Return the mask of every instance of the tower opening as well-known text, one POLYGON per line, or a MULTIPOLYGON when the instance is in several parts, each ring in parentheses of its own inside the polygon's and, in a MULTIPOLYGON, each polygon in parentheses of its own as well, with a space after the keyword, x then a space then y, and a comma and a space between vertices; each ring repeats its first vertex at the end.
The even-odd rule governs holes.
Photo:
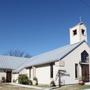
POLYGON ((85 25, 83 24, 85 23, 80 23, 76 25, 70 29, 70 44, 74 44, 85 40, 87 43, 87 29, 85 25))
POLYGON ((73 33, 74 37, 77 33, 77 30, 74 30, 73 33))

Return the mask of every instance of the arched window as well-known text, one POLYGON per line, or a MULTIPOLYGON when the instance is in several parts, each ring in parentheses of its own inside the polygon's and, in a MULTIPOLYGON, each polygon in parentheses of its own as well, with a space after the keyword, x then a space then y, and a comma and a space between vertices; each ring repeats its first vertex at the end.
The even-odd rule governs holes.
POLYGON ((89 54, 84 50, 81 54, 81 62, 85 62, 84 63, 88 62, 89 56, 89 54))
POLYGON ((86 30, 82 29, 82 35, 85 35, 85 31, 86 30))

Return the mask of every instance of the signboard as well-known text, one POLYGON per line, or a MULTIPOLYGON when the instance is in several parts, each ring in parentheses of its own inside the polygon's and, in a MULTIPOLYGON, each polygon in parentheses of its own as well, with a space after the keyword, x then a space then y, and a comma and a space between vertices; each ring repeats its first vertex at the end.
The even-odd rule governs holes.
POLYGON ((65 62, 63 61, 59 61, 59 65, 60 67, 64 67, 65 66, 65 62))
POLYGON ((54 64, 58 67, 64 67, 65 66, 65 62, 63 61, 59 61, 54 64))

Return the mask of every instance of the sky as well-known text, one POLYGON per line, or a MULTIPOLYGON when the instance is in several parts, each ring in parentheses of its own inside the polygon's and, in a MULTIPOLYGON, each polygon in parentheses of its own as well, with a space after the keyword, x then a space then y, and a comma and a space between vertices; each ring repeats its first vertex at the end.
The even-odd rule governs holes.
POLYGON ((63 46, 69 44, 69 29, 78 23, 79 23, 79 18, 82 17, 82 20, 86 25, 88 33, 88 42, 90 45, 90 0, 0 0, 0 54, 6 54, 9 50, 18 49, 27 53, 31 54, 32 56, 37 55, 41 53, 55 49, 63 46))

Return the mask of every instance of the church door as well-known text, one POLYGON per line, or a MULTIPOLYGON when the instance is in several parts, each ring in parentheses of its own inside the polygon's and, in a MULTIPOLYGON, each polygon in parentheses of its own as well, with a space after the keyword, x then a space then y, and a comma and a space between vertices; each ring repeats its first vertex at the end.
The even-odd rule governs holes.
POLYGON ((11 71, 7 71, 6 74, 6 82, 11 82, 11 75, 12 75, 11 71))
POLYGON ((81 65, 82 69, 82 80, 85 82, 89 82, 89 65, 85 64, 83 64, 81 65))

